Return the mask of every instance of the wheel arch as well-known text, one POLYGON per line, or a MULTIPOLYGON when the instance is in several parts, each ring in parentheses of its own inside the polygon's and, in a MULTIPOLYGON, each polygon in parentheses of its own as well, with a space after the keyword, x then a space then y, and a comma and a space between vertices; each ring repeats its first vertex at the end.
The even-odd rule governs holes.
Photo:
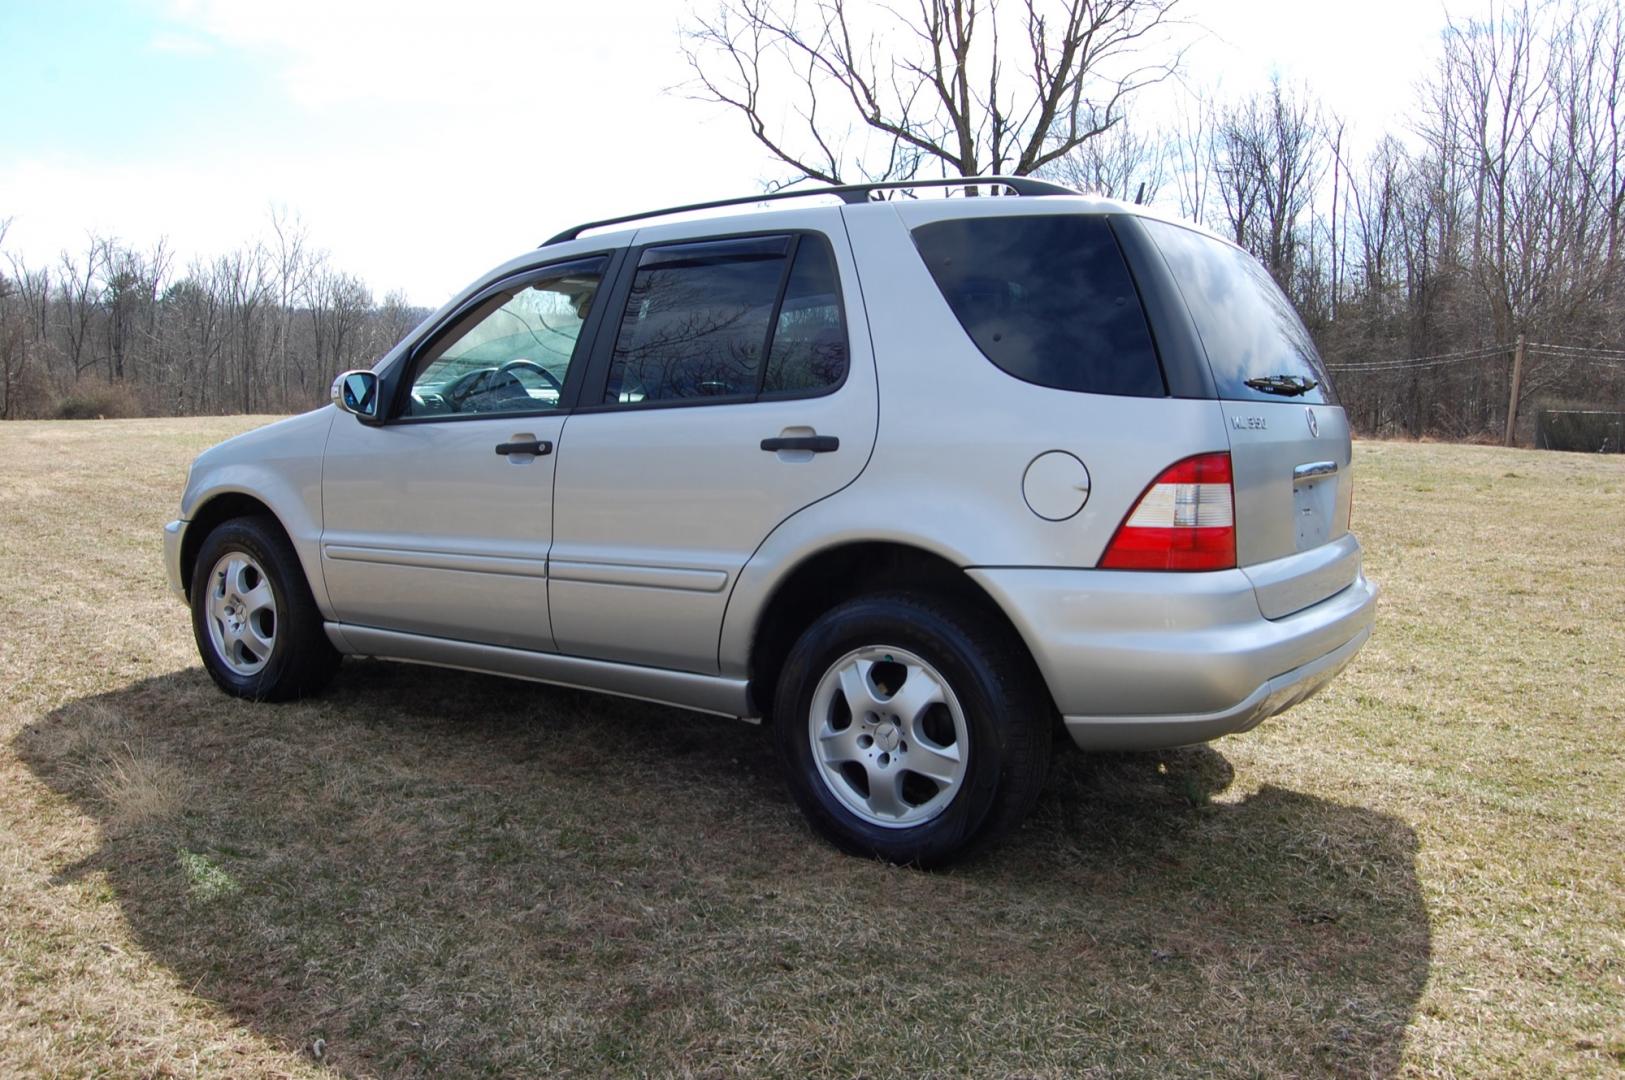
POLYGON ((243 517, 262 517, 273 521, 292 546, 292 536, 283 520, 265 501, 250 493, 234 490, 226 490, 212 493, 200 503, 187 523, 182 539, 180 558, 181 580, 189 602, 191 598, 191 584, 199 552, 208 536, 218 527, 228 521, 243 517))
POLYGON ((848 540, 804 555, 774 582, 752 626, 746 669, 753 701, 763 712, 770 708, 778 678, 791 648, 806 628, 822 614, 853 597, 876 592, 912 591, 950 600, 999 627, 1026 658, 1053 707, 1053 697, 1038 670, 1027 642, 994 597, 952 560, 925 547, 892 540, 848 540))

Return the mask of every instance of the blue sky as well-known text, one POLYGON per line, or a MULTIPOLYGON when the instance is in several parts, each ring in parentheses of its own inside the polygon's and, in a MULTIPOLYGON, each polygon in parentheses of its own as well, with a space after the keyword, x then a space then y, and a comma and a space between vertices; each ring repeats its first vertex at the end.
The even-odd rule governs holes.
MULTIPOLYGON (((184 258, 213 255, 264 233, 273 205, 297 214, 333 260, 382 292, 400 288, 418 303, 436 304, 465 281, 573 221, 651 206, 749 192, 762 179, 780 174, 730 114, 667 91, 686 77, 675 32, 685 4, 672 0, 462 0, 454 5, 378 0, 102 0, 0 0, 0 65, 9 106, 0 113, 0 218, 14 219, 6 247, 36 264, 83 243, 91 230, 146 246, 162 235, 184 258)), ((1394 0, 1370 0, 1359 10, 1285 0, 1188 0, 1185 13, 1209 30, 1191 57, 1191 82, 1239 92, 1261 85, 1272 70, 1305 81, 1367 135, 1404 120, 1444 19, 1442 7, 1394 0)))

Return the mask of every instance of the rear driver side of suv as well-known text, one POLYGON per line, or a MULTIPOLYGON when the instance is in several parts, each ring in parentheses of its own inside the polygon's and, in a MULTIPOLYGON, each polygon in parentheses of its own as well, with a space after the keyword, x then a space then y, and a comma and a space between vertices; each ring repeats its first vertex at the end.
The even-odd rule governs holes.
POLYGON ((190 597, 204 663, 228 691, 278 698, 315 689, 343 653, 434 663, 600 689, 769 722, 797 801, 819 831, 847 849, 901 861, 940 863, 1018 823, 1043 785, 1056 718, 1084 749, 1178 746, 1244 730, 1310 695, 1347 664, 1368 636, 1376 599, 1348 526, 1352 486, 1348 424, 1306 331, 1265 270, 1233 244, 1123 204, 1068 195, 877 201, 868 193, 845 204, 568 234, 482 278, 367 372, 340 377, 333 407, 222 444, 196 463, 169 546, 172 581, 190 597), (274 625, 255 627, 249 594, 280 600, 274 625))

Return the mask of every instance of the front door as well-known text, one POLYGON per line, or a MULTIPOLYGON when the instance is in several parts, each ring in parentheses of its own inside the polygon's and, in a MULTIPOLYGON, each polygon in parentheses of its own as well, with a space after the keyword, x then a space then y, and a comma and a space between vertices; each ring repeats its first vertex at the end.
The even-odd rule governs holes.
POLYGON ((852 482, 868 460, 876 433, 876 386, 857 282, 844 235, 807 231, 642 245, 605 313, 602 340, 579 406, 564 427, 556 486, 549 600, 558 649, 564 653, 700 672, 715 672, 721 619, 738 573, 765 537, 789 515, 852 482))
POLYGON ((531 271, 486 290, 414 352, 388 421, 375 427, 342 415, 331 430, 324 461, 322 563, 329 600, 342 623, 534 650, 551 650, 554 644, 548 615, 546 569, 551 530, 554 471, 565 408, 582 374, 576 361, 608 259, 594 256, 531 271))

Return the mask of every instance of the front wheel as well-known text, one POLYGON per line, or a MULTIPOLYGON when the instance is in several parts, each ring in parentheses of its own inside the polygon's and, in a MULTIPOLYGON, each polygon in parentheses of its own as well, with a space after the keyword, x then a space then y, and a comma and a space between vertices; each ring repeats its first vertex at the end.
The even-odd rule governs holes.
POLYGON ((217 684, 229 694, 256 700, 287 700, 317 692, 328 682, 341 660, 322 629, 322 621, 293 548, 278 526, 268 519, 251 517, 228 520, 208 535, 201 546, 194 569, 190 593, 195 638, 206 669, 217 684))
POLYGON ((813 826, 843 849, 902 863, 938 865, 998 836, 1022 820, 1041 790, 1050 760, 1050 706, 1029 660, 1007 633, 947 603, 906 594, 859 597, 823 615, 792 648, 775 694, 774 727, 792 791, 813 826))

